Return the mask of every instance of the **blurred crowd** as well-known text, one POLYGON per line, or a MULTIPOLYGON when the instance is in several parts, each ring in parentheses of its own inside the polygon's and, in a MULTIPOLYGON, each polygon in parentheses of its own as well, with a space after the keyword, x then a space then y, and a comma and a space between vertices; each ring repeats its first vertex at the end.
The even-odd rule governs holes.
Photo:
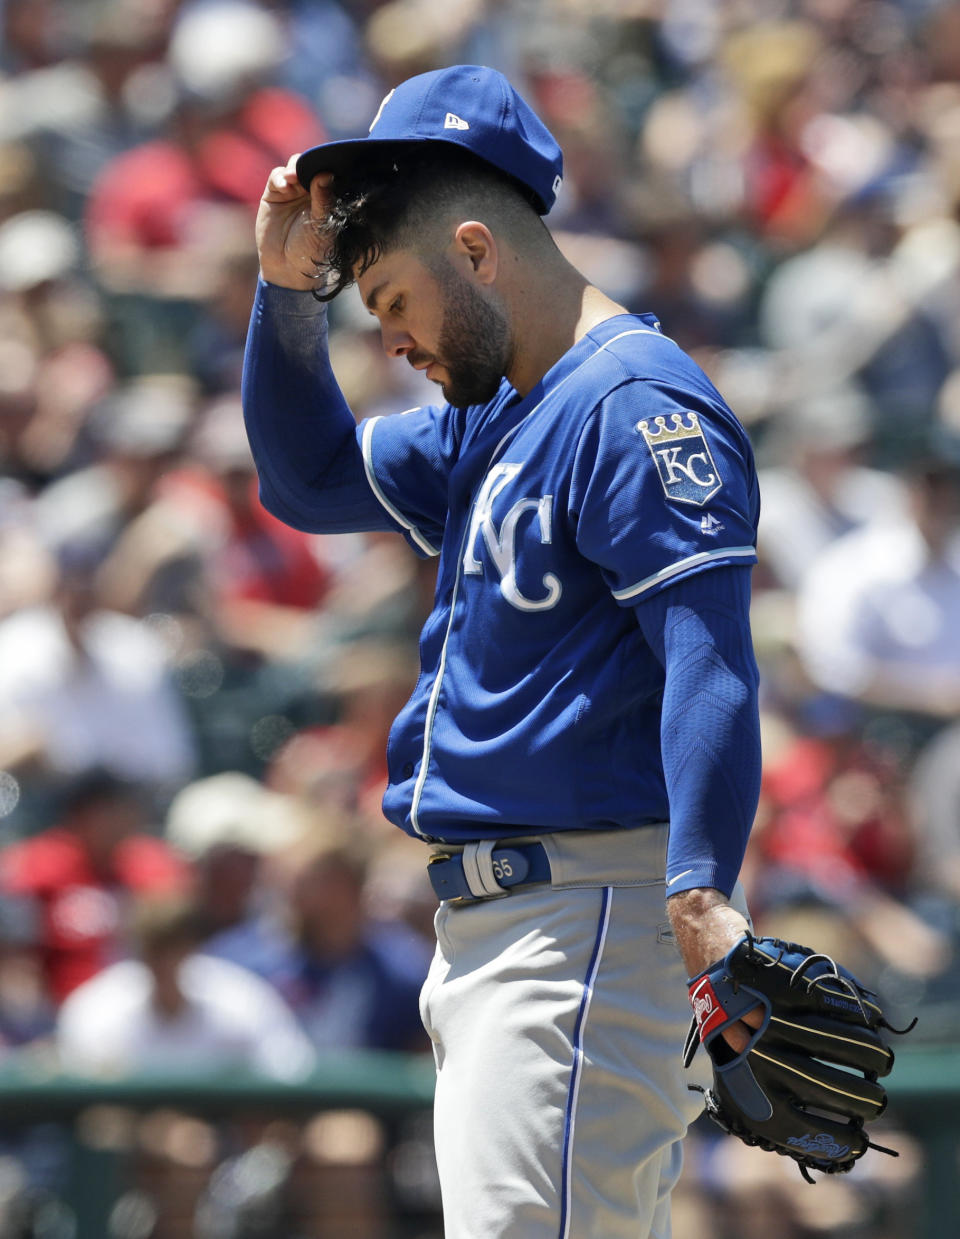
MULTIPOLYGON (((759 927, 820 944, 872 979, 895 1009, 924 1011, 917 1035, 949 1040, 960 1028, 960 2, 944 0, 121 0, 0 0, 0 1042, 4 1053, 53 1054, 73 1073, 245 1067, 287 1082, 304 1076, 318 1056, 345 1049, 425 1050, 416 997, 429 957, 433 905, 420 847, 382 820, 386 732, 417 676, 416 637, 432 596, 431 570, 392 535, 302 536, 261 509, 238 405, 242 350, 257 271, 251 223, 269 169, 310 144, 364 132, 383 94, 407 75, 455 62, 489 63, 507 73, 549 124, 565 151, 566 179, 551 222, 563 250, 592 280, 634 311, 651 310, 712 377, 751 433, 761 473, 760 565, 754 576, 754 635, 763 676, 764 784, 744 878, 759 927)), ((423 377, 385 359, 369 319, 351 293, 331 307, 333 367, 358 418, 436 399, 423 377)), ((761 1184, 785 1239, 816 1234, 879 1235, 876 1196, 838 1192, 834 1220, 815 1225, 776 1175, 761 1184)), ((705 1140, 694 1159, 704 1195, 680 1197, 689 1212, 720 1197, 738 1239, 764 1232, 722 1194, 724 1145, 705 1140)))

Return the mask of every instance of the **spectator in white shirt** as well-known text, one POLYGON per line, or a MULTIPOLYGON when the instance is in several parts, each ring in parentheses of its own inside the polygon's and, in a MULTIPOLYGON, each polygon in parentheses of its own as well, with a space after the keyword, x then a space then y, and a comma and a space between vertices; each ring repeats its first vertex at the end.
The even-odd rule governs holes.
POLYGON ((960 709, 960 499, 960 467, 942 461, 928 460, 916 464, 908 474, 910 508, 898 519, 865 527, 838 540, 809 572, 798 597, 798 633, 801 652, 811 678, 822 689, 880 707, 942 718, 954 717, 960 709))
POLYGON ((19 775, 21 770, 42 778, 70 776, 94 768, 102 768, 121 778, 160 792, 189 778, 195 763, 194 739, 189 718, 171 680, 163 641, 142 620, 102 608, 96 584, 97 561, 83 547, 67 545, 59 554, 59 579, 49 604, 15 612, 0 623, 0 767, 19 775))
POLYGON ((903 483, 892 474, 868 467, 862 459, 872 436, 870 402, 855 388, 851 386, 820 395, 785 411, 773 430, 766 454, 778 463, 759 469, 762 503, 758 534, 758 553, 779 586, 796 591, 809 570, 832 543, 847 534, 872 523, 900 518, 907 505, 903 483))
POLYGON ((201 926, 194 906, 180 901, 142 903, 134 919, 141 958, 116 963, 74 991, 59 1011, 57 1042, 63 1068, 69 1072, 98 1075, 143 1072, 218 1074, 243 1069, 277 1080, 297 1080, 310 1071, 314 1060, 312 1048, 285 1003, 268 983, 236 964, 196 953, 201 926))

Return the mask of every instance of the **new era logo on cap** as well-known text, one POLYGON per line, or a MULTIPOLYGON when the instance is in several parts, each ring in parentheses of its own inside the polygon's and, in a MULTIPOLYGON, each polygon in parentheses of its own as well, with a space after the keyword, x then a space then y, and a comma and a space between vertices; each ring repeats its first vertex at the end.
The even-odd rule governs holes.
POLYGON ((538 116, 500 73, 485 66, 459 65, 414 76, 394 88, 383 100, 366 137, 332 142, 310 149, 298 158, 297 175, 306 189, 317 172, 339 173, 368 156, 398 153, 412 143, 447 142, 461 147, 514 179, 529 192, 536 209, 545 215, 554 205, 562 178, 562 154, 555 140, 538 116))

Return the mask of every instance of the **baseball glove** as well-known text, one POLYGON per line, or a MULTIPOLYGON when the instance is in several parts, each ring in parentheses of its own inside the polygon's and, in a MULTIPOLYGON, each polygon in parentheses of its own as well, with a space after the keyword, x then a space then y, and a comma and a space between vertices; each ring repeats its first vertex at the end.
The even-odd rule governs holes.
POLYGON ((830 1174, 848 1172, 869 1147, 897 1156, 866 1138, 863 1125, 883 1113, 888 1097, 877 1079, 889 1074, 895 1057, 882 1031, 909 1032, 890 1027, 875 995, 828 957, 792 943, 745 934, 723 959, 688 983, 694 1016, 684 1053, 684 1067, 691 1064, 700 1038, 712 1060, 714 1084, 704 1092, 707 1113, 726 1131, 751 1144, 795 1159, 805 1180, 812 1183, 811 1169, 830 1174), (736 1053, 720 1034, 758 1004, 764 1009, 761 1023, 744 1051, 736 1053))

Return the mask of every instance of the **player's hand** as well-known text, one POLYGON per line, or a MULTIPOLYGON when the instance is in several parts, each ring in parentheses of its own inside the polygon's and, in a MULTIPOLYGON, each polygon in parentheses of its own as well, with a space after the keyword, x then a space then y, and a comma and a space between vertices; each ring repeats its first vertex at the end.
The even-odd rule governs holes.
MULTIPOLYGON (((675 937, 690 978, 696 977, 724 957, 750 927, 745 917, 733 907, 719 891, 708 889, 693 889, 670 897, 666 902, 675 937)), ((746 1049, 753 1031, 762 1024, 763 1008, 759 1006, 747 1012, 737 1023, 725 1029, 721 1035, 738 1054, 746 1049)))
POLYGON ((323 259, 324 255, 316 224, 324 219, 329 205, 331 174, 323 173, 314 176, 309 193, 303 189, 296 177, 297 155, 293 155, 285 167, 273 168, 260 202, 256 223, 256 239, 262 277, 269 283, 294 289, 310 289, 317 286, 317 262, 323 259))

